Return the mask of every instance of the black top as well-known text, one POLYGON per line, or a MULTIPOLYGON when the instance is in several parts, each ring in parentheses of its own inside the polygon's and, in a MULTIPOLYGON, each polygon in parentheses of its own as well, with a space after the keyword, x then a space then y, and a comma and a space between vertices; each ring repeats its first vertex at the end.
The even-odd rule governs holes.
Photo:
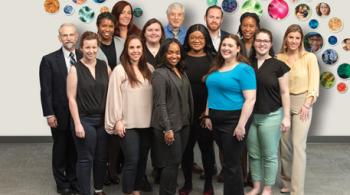
POLYGON ((207 97, 207 89, 205 84, 203 81, 203 76, 205 76, 208 72, 212 63, 211 59, 207 56, 197 57, 187 56, 184 61, 186 67, 185 69, 191 84, 192 94, 193 92, 194 106, 194 117, 199 117, 201 113, 205 110, 207 97))
POLYGON ((255 60, 252 65, 256 73, 257 87, 257 97, 254 109, 254 113, 261 114, 267 114, 275 111, 282 106, 282 102, 280 92, 280 88, 278 80, 281 77, 291 69, 283 62, 275 58, 266 59, 259 69, 257 69, 257 63, 255 60))
POLYGON ((117 57, 115 46, 114 39, 112 39, 112 43, 110 45, 106 45, 102 43, 100 47, 103 52, 106 55, 108 62, 109 65, 111 69, 112 71, 113 69, 117 64, 117 62, 116 55, 117 57))
POLYGON ((147 62, 155 67, 157 66, 156 63, 156 56, 153 56, 153 55, 149 50, 147 46, 145 48, 145 57, 147 62))
POLYGON ((106 102, 107 93, 108 85, 108 72, 106 63, 104 61, 97 59, 95 70, 95 80, 89 69, 80 61, 76 64, 77 76, 78 80, 77 87, 77 103, 80 116, 97 115, 104 115, 106 102))

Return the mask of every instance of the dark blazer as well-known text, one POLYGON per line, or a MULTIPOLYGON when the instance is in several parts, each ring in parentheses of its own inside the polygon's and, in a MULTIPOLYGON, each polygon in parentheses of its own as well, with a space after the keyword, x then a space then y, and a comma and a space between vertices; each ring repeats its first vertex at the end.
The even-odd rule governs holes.
POLYGON ((230 33, 227 32, 223 30, 220 30, 221 36, 221 41, 222 41, 224 37, 230 34, 230 33))
MULTIPOLYGON (((170 130, 177 131, 181 130, 186 123, 184 123, 182 114, 181 105, 186 102, 181 102, 181 98, 180 94, 181 92, 180 88, 175 81, 176 75, 167 67, 162 67, 155 70, 152 75, 153 97, 153 108, 152 113, 151 126, 157 129, 164 131, 170 130)), ((188 98, 189 96, 188 102, 190 110, 190 115, 189 124, 191 123, 193 114, 193 98, 191 88, 189 84, 189 91, 188 98)), ((187 75, 184 73, 183 79, 185 79, 189 82, 187 75)))
MULTIPOLYGON (((55 115, 57 119, 58 125, 57 129, 62 130, 67 130, 68 125, 70 121, 70 114, 68 104, 66 85, 66 80, 68 72, 62 48, 45 56, 41 59, 39 75, 40 77, 41 97, 41 101, 43 113, 44 116, 55 115)), ((76 51, 76 56, 77 60, 81 59, 82 55, 77 49, 76 51)))

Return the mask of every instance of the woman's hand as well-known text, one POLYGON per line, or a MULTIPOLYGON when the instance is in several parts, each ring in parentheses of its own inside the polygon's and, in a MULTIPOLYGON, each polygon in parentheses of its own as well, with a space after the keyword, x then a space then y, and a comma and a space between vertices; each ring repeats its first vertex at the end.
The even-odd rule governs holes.
POLYGON ((201 121, 201 126, 202 128, 206 128, 210 130, 212 130, 212 123, 210 118, 202 118, 201 121))
POLYGON ((234 136, 236 137, 238 141, 242 141, 244 139, 245 133, 245 127, 240 125, 237 125, 234 131, 233 136, 234 136))
POLYGON ((165 131, 164 134, 164 138, 165 142, 167 145, 171 145, 174 141, 175 140, 174 138, 174 134, 173 130, 167 130, 169 131, 165 131))
POLYGON ((291 124, 290 118, 284 117, 282 120, 281 124, 281 128, 280 126, 282 132, 286 132, 290 130, 291 124))
POLYGON ((123 123, 120 119, 116 124, 115 129, 117 135, 122 138, 125 136, 125 131, 126 133, 125 128, 123 123))
POLYGON ((299 112, 300 118, 301 121, 305 121, 308 120, 309 116, 309 114, 310 106, 302 105, 299 112))
POLYGON ((85 138, 85 131, 82 125, 83 124, 79 124, 75 126, 75 133, 77 137, 82 139, 85 138))

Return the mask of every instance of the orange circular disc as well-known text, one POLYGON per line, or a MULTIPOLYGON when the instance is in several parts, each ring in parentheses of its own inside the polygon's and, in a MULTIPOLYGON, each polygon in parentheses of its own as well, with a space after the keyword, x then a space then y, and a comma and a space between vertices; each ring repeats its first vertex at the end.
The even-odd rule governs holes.
POLYGON ((45 0, 44 3, 44 8, 46 12, 51 13, 56 13, 59 9, 60 5, 58 0, 45 0))

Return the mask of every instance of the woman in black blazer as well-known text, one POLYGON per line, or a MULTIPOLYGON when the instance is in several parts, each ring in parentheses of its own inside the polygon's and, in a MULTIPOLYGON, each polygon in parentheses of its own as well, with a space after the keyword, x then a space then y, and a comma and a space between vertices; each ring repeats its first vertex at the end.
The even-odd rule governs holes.
POLYGON ((175 195, 177 183, 178 168, 181 162, 183 153, 187 144, 189 136, 189 129, 193 112, 193 102, 191 88, 189 80, 183 69, 181 61, 182 53, 181 43, 175 39, 166 39, 162 45, 159 51, 157 62, 159 68, 155 70, 152 76, 153 94, 153 110, 152 114, 151 125, 154 129, 154 145, 153 149, 156 157, 155 162, 156 166, 161 169, 160 185, 159 190, 159 195, 175 195))

